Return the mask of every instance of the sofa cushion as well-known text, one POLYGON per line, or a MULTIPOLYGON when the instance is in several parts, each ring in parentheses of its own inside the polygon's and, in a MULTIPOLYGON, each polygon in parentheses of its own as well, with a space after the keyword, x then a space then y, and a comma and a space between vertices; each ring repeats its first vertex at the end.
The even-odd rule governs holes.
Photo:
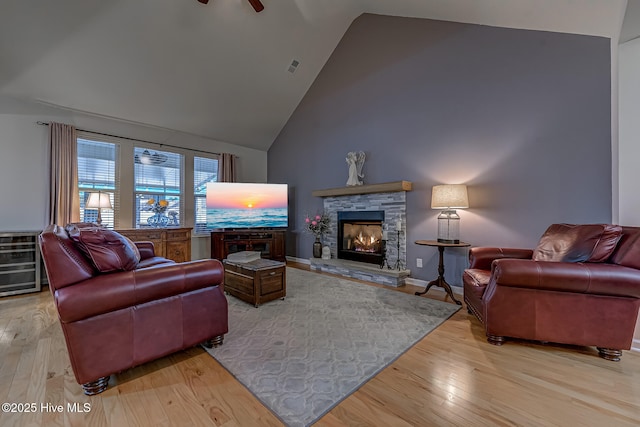
POLYGON ((175 263, 175 261, 162 257, 156 256, 152 256, 154 257, 146 258, 139 262, 136 268, 139 269, 156 266, 162 265, 173 264, 175 263))
POLYGON ((70 224, 66 228, 70 238, 75 242, 77 246, 91 261, 95 266, 97 270, 103 273, 122 270, 126 271, 135 269, 139 261, 139 251, 137 256, 135 246, 131 241, 115 231, 100 227, 89 227, 70 224))
POLYGON ((622 226, 606 224, 586 224, 582 225, 566 224, 553 224, 544 233, 534 251, 532 259, 538 261, 575 262, 605 262, 610 257, 622 235, 622 226))

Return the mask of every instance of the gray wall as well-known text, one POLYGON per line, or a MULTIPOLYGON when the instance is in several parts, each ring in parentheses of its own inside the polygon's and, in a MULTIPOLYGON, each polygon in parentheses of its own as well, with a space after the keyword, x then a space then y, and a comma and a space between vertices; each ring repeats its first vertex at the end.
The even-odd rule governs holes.
MULTIPOLYGON (((532 247, 549 224, 556 222, 611 222, 610 40, 604 38, 365 14, 355 20, 268 153, 268 181, 290 183, 291 231, 286 252, 291 256, 310 258, 313 238, 303 233, 303 215, 321 208, 322 200, 311 196, 313 190, 345 186, 347 178, 346 152, 358 150, 366 151, 365 184, 373 184, 399 180, 413 181, 414 191, 407 193, 408 261, 413 277, 429 281, 435 275, 437 250, 412 244, 417 239, 435 239, 437 211, 430 209, 431 186, 443 183, 466 183, 469 187, 470 209, 460 210, 462 239, 476 246, 494 245, 532 247), (424 258, 424 268, 417 270, 415 258, 424 258)), ((453 250, 446 260, 447 278, 452 284, 460 284, 460 272, 466 265, 466 252, 453 250)))

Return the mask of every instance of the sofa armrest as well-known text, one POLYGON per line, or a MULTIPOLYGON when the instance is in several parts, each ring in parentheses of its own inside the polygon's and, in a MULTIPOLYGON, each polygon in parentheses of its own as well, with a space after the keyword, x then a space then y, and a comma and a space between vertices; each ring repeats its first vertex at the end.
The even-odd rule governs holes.
POLYGON ((155 256, 155 250, 153 242, 147 241, 140 241, 138 242, 134 242, 140 253, 141 260, 151 258, 155 256))
POLYGON ((474 247, 470 249, 469 254, 470 268, 475 269, 490 270, 493 260, 508 258, 525 259, 531 259, 534 250, 528 249, 505 248, 493 247, 474 247))
POLYGON ((524 260, 509 259, 495 260, 489 286, 502 286, 590 294, 636 298, 640 298, 640 271, 632 268, 604 263, 576 263, 524 260))
POLYGON ((222 264, 217 260, 210 259, 193 261, 176 264, 169 264, 152 268, 97 275, 92 278, 58 290, 54 293, 61 322, 72 322, 129 307, 182 294, 207 287, 217 286, 223 294, 223 286, 224 270, 222 264))

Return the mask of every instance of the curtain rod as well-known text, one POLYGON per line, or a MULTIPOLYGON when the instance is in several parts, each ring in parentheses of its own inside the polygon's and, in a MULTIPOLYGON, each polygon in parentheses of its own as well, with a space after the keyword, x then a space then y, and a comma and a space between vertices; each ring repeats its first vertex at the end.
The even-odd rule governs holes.
MULTIPOLYGON (((177 146, 168 144, 164 144, 156 142, 139 139, 127 137, 93 131, 88 130, 84 129, 76 128, 77 131, 85 132, 100 135, 118 138, 128 140, 147 143, 157 145, 162 148, 163 147, 168 147, 175 148, 181 150, 186 150, 208 154, 221 155, 221 153, 207 151, 182 147, 177 146)), ((37 121, 36 123, 39 125, 47 126, 50 124, 45 122, 37 121)))

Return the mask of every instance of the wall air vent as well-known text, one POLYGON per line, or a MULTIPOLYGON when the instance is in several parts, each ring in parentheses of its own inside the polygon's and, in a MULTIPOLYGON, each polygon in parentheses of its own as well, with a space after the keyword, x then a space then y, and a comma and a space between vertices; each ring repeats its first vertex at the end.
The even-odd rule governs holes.
POLYGON ((299 61, 294 59, 291 63, 288 68, 288 72, 293 73, 295 72, 300 63, 299 61))

